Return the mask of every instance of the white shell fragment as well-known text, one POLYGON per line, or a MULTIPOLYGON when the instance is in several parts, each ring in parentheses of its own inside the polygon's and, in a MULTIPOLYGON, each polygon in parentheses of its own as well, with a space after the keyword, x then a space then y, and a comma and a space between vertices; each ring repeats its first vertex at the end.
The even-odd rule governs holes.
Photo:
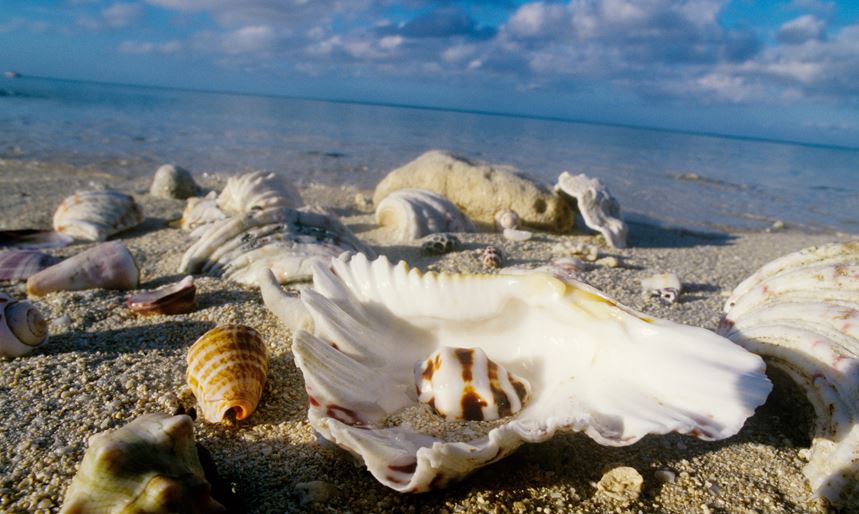
POLYGON ((745 348, 761 355, 771 364, 781 369, 802 387, 817 416, 808 463, 803 470, 816 496, 824 497, 837 506, 856 509, 859 504, 859 374, 859 241, 808 248, 777 259, 765 265, 736 287, 727 301, 719 332, 745 348))
POLYGON ((143 213, 133 197, 119 192, 107 190, 90 190, 77 192, 63 200, 55 212, 53 219, 53 227, 55 231, 71 236, 77 240, 90 241, 103 241, 112 235, 133 227, 143 222, 143 213))
POLYGON ((510 228, 505 228, 502 233, 504 238, 511 241, 518 242, 522 242, 531 239, 533 235, 530 231, 514 229, 510 228))
POLYGON ((434 233, 459 232, 475 232, 475 227, 471 220, 460 211, 450 200, 432 191, 419 189, 401 189, 390 194, 381 201, 375 211, 375 219, 378 224, 388 229, 391 240, 397 242, 415 240, 434 233))
MULTIPOLYGON (((313 333, 296 330, 292 348, 309 396, 308 421, 322 437, 362 458, 369 471, 383 484, 400 492, 419 492, 443 486, 509 454, 524 442, 542 442, 560 431, 582 431, 601 444, 616 446, 632 444, 647 434, 684 433, 710 440, 733 436, 772 389, 761 359, 710 331, 645 316, 620 305, 584 283, 558 279, 546 273, 479 275, 423 274, 402 262, 394 267, 383 257, 371 262, 361 254, 334 259, 330 267, 314 266, 314 288, 302 291, 301 299, 314 320, 313 333), (499 421, 484 437, 465 434, 449 438, 418 431, 406 423, 387 424, 389 419, 409 408, 420 406, 415 385, 415 369, 433 354, 472 348, 531 387, 521 411, 499 421)), ((454 392, 463 387, 462 380, 447 384, 454 392)), ((433 391, 441 391, 442 378, 433 379, 433 391)))
POLYGON ((490 360, 481 348, 458 348, 442 347, 416 366, 415 375, 419 401, 428 405, 438 414, 452 420, 464 419, 477 421, 494 420, 519 412, 527 400, 531 386, 525 380, 510 373, 503 367, 490 360))
POLYGON ((87 451, 67 492, 60 512, 64 514, 89 513, 123 513, 190 512, 201 514, 225 513, 226 509, 211 497, 211 486, 206 479, 194 441, 192 419, 186 415, 144 414, 121 428, 96 434, 89 439, 87 451))
POLYGON ((19 301, 5 294, 0 292, 0 357, 18 357, 27 353, 46 342, 48 335, 47 324, 38 309, 27 301, 19 301))
POLYGON ((626 248, 627 227, 621 216, 621 212, 619 204, 599 179, 589 177, 584 174, 573 175, 568 172, 563 172, 559 177, 555 190, 570 196, 574 198, 585 222, 588 227, 601 233, 612 247, 619 248, 626 248))
POLYGON ((139 281, 139 270, 129 250, 119 240, 100 244, 32 275, 27 281, 27 293, 33 296, 43 296, 49 292, 81 290, 97 288, 110 289, 135 289, 139 281))
POLYGON ((230 177, 225 187, 217 199, 217 206, 228 214, 234 215, 245 214, 257 210, 281 207, 298 207, 303 203, 298 192, 284 177, 271 173, 256 171, 236 177, 230 177))
POLYGON ((682 284, 678 276, 673 273, 660 273, 645 278, 641 280, 642 291, 645 298, 656 298, 661 302, 667 305, 675 303, 682 292, 682 284))

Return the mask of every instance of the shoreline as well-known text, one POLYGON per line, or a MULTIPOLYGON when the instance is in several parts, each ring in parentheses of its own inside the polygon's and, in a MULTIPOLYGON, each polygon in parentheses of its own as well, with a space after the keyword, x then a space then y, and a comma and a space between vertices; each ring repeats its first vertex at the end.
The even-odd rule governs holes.
MULTIPOLYGON (((649 436, 634 445, 620 448, 601 447, 582 434, 564 433, 543 444, 527 444, 509 457, 444 490, 418 495, 401 495, 380 485, 364 468, 342 452, 318 445, 306 418, 307 399, 301 374, 292 361, 291 335, 264 306, 257 290, 212 277, 196 276, 198 306, 194 312, 185 315, 137 317, 122 305, 127 292, 96 290, 54 293, 33 301, 51 323, 50 341, 28 356, 0 360, 0 508, 9 512, 57 512, 91 434, 122 426, 144 412, 173 412, 188 402, 184 373, 186 349, 204 332, 218 324, 242 323, 259 330, 271 351, 268 381, 258 410, 244 422, 212 425, 199 418, 194 422, 196 440, 211 452, 221 478, 236 490, 247 512, 293 511, 518 512, 602 512, 609 510, 656 512, 746 512, 753 508, 769 512, 827 512, 822 500, 813 500, 801 471, 812 416, 805 401, 797 401, 798 389, 784 380, 738 435, 721 442, 708 442, 681 435, 649 436), (608 467, 632 466, 644 477, 644 491, 637 501, 624 506, 597 493, 594 485, 608 467), (675 474, 675 482, 660 482, 654 473, 662 469, 675 474), (307 487, 328 491, 308 503, 307 487), (306 486, 320 482, 333 486, 306 486)), ((775 258, 812 245, 858 238, 844 233, 806 233, 789 228, 777 231, 736 231, 722 235, 636 223, 630 227, 630 249, 616 250, 598 244, 594 235, 536 233, 532 240, 515 244, 494 233, 462 234, 463 250, 439 257, 422 256, 416 243, 381 246, 371 213, 360 213, 354 205, 355 188, 308 184, 300 190, 307 204, 328 205, 360 237, 393 261, 403 259, 420 269, 472 272, 482 269, 474 252, 490 244, 500 247, 507 265, 537 265, 556 255, 559 244, 580 242, 599 245, 602 255, 617 257, 623 265, 615 268, 599 266, 585 274, 588 281, 629 307, 678 322, 715 330, 726 295, 757 268, 775 258), (640 278, 658 272, 677 272, 687 289, 680 302, 668 307, 641 297, 640 278)), ((117 177, 84 169, 70 170, 5 161, 0 167, 4 214, 1 228, 49 227, 54 209, 64 197, 94 181, 135 196, 147 217, 142 225, 113 237, 128 246, 141 269, 141 289, 151 289, 182 278, 175 270, 190 240, 187 234, 166 224, 181 215, 185 201, 156 199, 146 194, 152 177, 117 177)), ((222 188, 222 176, 195 177, 203 187, 222 188)), ((21 284, 1 283, 0 291, 22 299, 21 284)), ((80 244, 48 252, 67 257, 91 246, 80 244)))

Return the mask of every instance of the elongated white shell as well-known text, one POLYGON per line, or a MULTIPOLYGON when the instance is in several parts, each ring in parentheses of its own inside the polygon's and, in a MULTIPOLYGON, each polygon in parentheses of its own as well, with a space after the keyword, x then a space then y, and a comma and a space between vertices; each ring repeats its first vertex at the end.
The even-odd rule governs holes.
POLYGON ((573 175, 568 172, 562 172, 554 189, 576 199, 577 207, 588 227, 600 232, 611 246, 617 248, 625 248, 628 229, 621 215, 620 205, 599 179, 589 177, 583 174, 573 175))
POLYGON ((107 190, 93 190, 89 191, 79 191, 63 200, 55 212, 53 219, 53 226, 55 231, 71 236, 78 240, 91 241, 103 241, 112 235, 133 227, 142 222, 143 214, 133 197, 119 192, 107 190))
POLYGON ((96 434, 89 439, 89 447, 68 490, 60 513, 67 514, 96 513, 118 513, 137 514, 162 512, 225 513, 225 508, 211 497, 211 487, 205 477, 194 442, 192 419, 186 415, 144 414, 119 429, 96 434))
POLYGON ((27 301, 18 301, 5 294, 0 292, 0 357, 16 357, 26 354, 47 341, 48 335, 47 324, 37 308, 27 301))
POLYGON ((27 291, 29 295, 42 296, 50 292, 79 290, 96 288, 111 289, 135 289, 139 281, 139 270, 129 250, 119 240, 100 244, 41 271, 30 277, 27 282, 27 291))
POLYGON ((388 228, 392 241, 406 241, 418 239, 433 233, 456 232, 475 232, 475 227, 471 220, 458 209, 450 200, 432 191, 420 189, 402 189, 394 192, 385 197, 379 204, 375 212, 376 221, 380 225, 388 228))
POLYGON ((815 495, 827 498, 837 506, 859 508, 859 417, 859 276, 859 241, 808 248, 777 259, 765 265, 738 286, 726 302, 724 315, 719 332, 746 348, 765 357, 771 364, 783 370, 802 387, 817 416, 808 463, 803 470, 815 495))
POLYGON ((562 281, 544 273, 481 275, 422 274, 403 263, 393 266, 383 257, 371 262, 361 254, 333 260, 332 270, 318 266, 314 269, 314 289, 302 291, 302 300, 314 320, 314 334, 297 330, 293 344, 294 360, 303 373, 310 403, 308 415, 311 424, 323 437, 361 457, 372 474, 383 484, 402 492, 417 492, 439 487, 505 455, 526 441, 540 443, 559 430, 583 431, 602 445, 627 445, 650 433, 682 432, 706 439, 719 439, 735 434, 771 391, 762 360, 710 331, 651 318, 623 307, 582 282, 562 281), (523 409, 482 438, 447 442, 401 425, 384 428, 386 418, 416 404, 414 366, 442 347, 479 348, 492 360, 531 385, 531 394, 523 409))
POLYGON ((285 177, 262 171, 256 171, 236 177, 230 177, 225 187, 217 199, 217 206, 230 215, 246 214, 252 211, 280 207, 298 208, 302 203, 300 195, 285 177))

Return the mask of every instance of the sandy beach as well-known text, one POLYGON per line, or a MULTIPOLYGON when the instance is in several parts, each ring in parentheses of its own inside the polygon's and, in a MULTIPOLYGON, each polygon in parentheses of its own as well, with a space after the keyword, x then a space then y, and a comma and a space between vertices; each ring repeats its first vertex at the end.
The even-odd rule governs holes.
MULTIPOLYGON (((814 499, 801 472, 813 413, 796 387, 775 375, 776 389, 738 435, 721 442, 707 442, 683 435, 652 436, 625 448, 602 447, 582 434, 564 433, 545 443, 525 445, 511 456, 446 489, 418 495, 402 495, 384 487, 346 453, 318 444, 306 417, 307 397, 291 352, 292 334, 264 307, 258 290, 208 276, 197 276, 197 310, 186 315, 139 317, 124 308, 126 292, 99 290, 54 293, 33 300, 50 322, 50 341, 28 356, 0 360, 0 512, 57 512, 92 434, 122 426, 143 413, 171 413, 194 404, 185 384, 185 355, 189 346, 207 330, 221 324, 242 323, 260 331, 271 353, 268 379, 259 409, 246 421, 213 425, 199 418, 194 422, 196 438, 212 455, 221 479, 215 489, 232 489, 237 512, 750 512, 827 512, 824 502, 814 499), (596 486, 605 471, 620 466, 634 467, 644 479, 643 493, 629 504, 599 493, 596 486)), ((597 266, 586 274, 587 280, 629 307, 678 322, 715 330, 727 294, 743 279, 769 260, 808 246, 856 238, 847 234, 798 232, 788 227, 770 231, 726 234, 704 233, 632 223, 627 250, 610 249, 594 235, 578 231, 568 235, 537 234, 528 242, 510 242, 495 233, 463 234, 463 250, 439 257, 422 256, 417 244, 381 245, 372 215, 355 207, 357 188, 302 184, 304 202, 329 207, 362 239, 393 261, 402 259, 421 269, 478 272, 482 267, 475 252, 491 243, 502 250, 507 265, 537 266, 561 254, 565 243, 598 244, 602 256, 616 256, 619 267, 597 266), (642 297, 640 279, 650 274, 669 271, 678 274, 687 288, 680 301, 668 307, 642 297)), ((141 269, 141 290, 177 281, 179 260, 191 241, 188 234, 166 223, 180 217, 185 201, 157 199, 147 194, 151 177, 121 178, 85 168, 69 168, 12 160, 0 162, 2 229, 50 227, 54 208, 71 192, 95 183, 134 195, 147 217, 142 225, 114 237, 128 246, 141 269)), ((201 186, 220 190, 226 177, 194 174, 201 186)), ((25 296, 23 284, 2 283, 0 290, 17 298, 25 296)), ((68 257, 90 246, 75 245, 49 252, 68 257)))

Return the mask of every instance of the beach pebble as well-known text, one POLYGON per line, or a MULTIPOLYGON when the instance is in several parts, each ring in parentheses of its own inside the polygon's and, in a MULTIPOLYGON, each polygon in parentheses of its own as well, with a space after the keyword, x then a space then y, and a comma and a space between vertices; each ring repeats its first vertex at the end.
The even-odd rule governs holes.
POLYGON ((596 486, 600 492, 605 495, 616 500, 626 503, 630 503, 636 501, 641 493, 643 484, 643 478, 636 469, 626 466, 619 466, 605 473, 596 486))
POLYGON ((300 502, 302 506, 313 503, 326 503, 336 498, 339 494, 339 489, 333 484, 323 481, 316 480, 312 481, 295 483, 294 490, 300 495, 300 502))
POLYGON ((612 256, 608 256, 596 260, 595 264, 605 267, 611 268, 615 268, 620 267, 621 263, 617 257, 612 256))
POLYGON ((173 199, 184 199, 200 195, 200 189, 194 180, 191 174, 188 170, 172 164, 165 164, 158 168, 153 179, 150 189, 149 194, 155 197, 173 199))
POLYGON ((590 262, 594 262, 599 258, 600 254, 599 250, 596 246, 580 242, 571 242, 569 241, 556 244, 552 248, 552 253, 561 256, 578 256, 590 262))
POLYGON ((661 483, 674 483, 676 479, 676 474, 669 470, 657 470, 654 474, 654 478, 661 483))
POLYGON ((530 231, 520 230, 509 228, 503 229, 503 237, 508 240, 516 242, 520 242, 530 240, 533 234, 530 231))

